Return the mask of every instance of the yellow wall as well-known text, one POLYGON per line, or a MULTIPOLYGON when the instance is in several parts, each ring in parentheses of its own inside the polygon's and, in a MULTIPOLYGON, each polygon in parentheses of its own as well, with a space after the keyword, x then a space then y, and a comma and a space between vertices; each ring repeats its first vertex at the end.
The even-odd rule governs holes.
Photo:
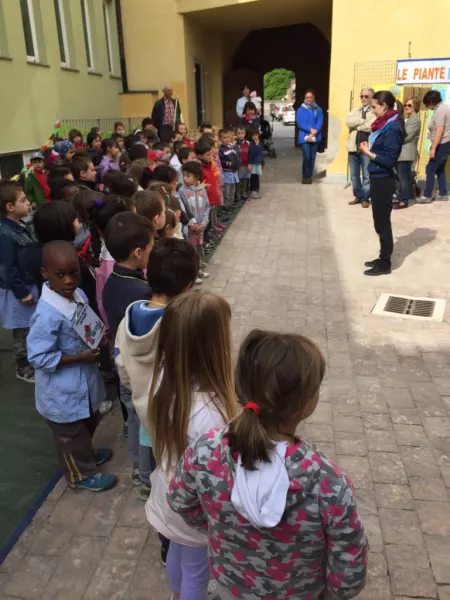
MULTIPOLYGON (((56 120, 96 117, 113 117, 120 114, 118 96, 121 91, 120 66, 117 45, 114 40, 117 36, 115 25, 115 13, 111 14, 113 41, 113 66, 115 79, 110 77, 107 58, 106 40, 101 1, 91 2, 92 11, 91 18, 95 74, 88 74, 83 32, 80 2, 71 1, 66 3, 70 58, 70 66, 78 71, 62 70, 58 43, 53 0, 34 0, 35 16, 38 23, 38 42, 41 58, 48 66, 28 64, 27 60, 19 1, 3 0, 0 4, 0 18, 7 38, 0 48, 3 55, 8 54, 13 60, 0 60, 0 79, 2 83, 0 97, 0 153, 19 152, 38 148, 48 139, 56 120)), ((109 7, 114 12, 114 2, 109 7)))
POLYGON ((395 60, 408 57, 408 49, 410 40, 412 58, 449 57, 448 29, 450 18, 450 0, 435 0, 430 8, 421 4, 416 6, 408 0, 399 0, 393 3, 389 0, 380 0, 368 10, 368 5, 352 0, 333 0, 332 47, 330 82, 330 151, 336 150, 338 157, 328 166, 328 173, 343 175, 347 169, 347 155, 345 148, 348 130, 345 126, 345 120, 349 110, 350 93, 353 88, 354 66, 356 62, 395 60))

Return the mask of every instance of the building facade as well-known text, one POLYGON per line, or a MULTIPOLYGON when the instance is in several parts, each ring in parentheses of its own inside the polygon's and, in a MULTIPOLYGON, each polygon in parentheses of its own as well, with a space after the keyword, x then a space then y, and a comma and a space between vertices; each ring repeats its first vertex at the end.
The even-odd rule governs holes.
POLYGON ((0 78, 2 82, 0 98, 0 175, 7 178, 20 169, 29 152, 38 148, 47 141, 57 120, 120 116, 120 95, 122 88, 116 9, 114 0, 0 0, 0 78))

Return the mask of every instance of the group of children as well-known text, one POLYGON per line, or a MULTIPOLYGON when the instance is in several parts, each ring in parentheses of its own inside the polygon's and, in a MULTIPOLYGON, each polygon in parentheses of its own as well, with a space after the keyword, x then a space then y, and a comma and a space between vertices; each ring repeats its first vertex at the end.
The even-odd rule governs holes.
POLYGON ((36 407, 52 431, 69 486, 97 492, 114 487, 117 477, 98 468, 113 457, 110 448, 94 449, 92 441, 105 397, 104 381, 118 372, 117 387, 127 428, 132 484, 139 486, 149 523, 159 534, 173 600, 206 600, 211 578, 222 600, 264 598, 283 599, 352 598, 364 587, 368 545, 356 507, 352 483, 310 443, 296 437, 296 426, 315 411, 326 364, 318 348, 305 337, 254 330, 242 344, 233 383, 231 353, 231 310, 227 301, 212 292, 193 290, 204 267, 205 234, 220 227, 218 216, 222 192, 224 210, 233 210, 237 191, 239 200, 247 195, 244 175, 258 176, 258 135, 249 144, 244 131, 220 130, 220 147, 211 132, 203 130, 195 143, 188 141, 182 126, 169 166, 166 162, 171 146, 150 149, 136 141, 122 153, 108 140, 100 141, 106 170, 96 169, 91 155, 72 153, 46 171, 44 157, 33 157, 33 190, 46 176, 48 203, 37 193, 28 199, 19 183, 0 182, 0 312, 3 326, 12 329, 18 378, 35 383, 36 407), (124 174, 121 159, 130 166, 124 174))

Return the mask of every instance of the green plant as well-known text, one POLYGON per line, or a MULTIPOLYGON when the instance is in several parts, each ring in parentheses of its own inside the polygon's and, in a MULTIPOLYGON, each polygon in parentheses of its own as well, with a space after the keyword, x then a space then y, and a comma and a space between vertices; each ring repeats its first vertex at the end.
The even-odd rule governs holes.
POLYGON ((289 83, 295 76, 294 72, 286 69, 275 69, 264 75, 264 96, 266 100, 271 100, 275 99, 279 100, 286 95, 287 88, 289 83))

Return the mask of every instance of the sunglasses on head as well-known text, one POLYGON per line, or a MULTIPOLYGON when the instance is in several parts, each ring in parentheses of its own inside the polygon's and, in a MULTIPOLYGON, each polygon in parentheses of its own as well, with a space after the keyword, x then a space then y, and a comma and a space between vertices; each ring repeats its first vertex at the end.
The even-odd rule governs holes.
POLYGON ((368 99, 371 97, 368 95, 360 95, 360 98, 363 99, 368 99))

